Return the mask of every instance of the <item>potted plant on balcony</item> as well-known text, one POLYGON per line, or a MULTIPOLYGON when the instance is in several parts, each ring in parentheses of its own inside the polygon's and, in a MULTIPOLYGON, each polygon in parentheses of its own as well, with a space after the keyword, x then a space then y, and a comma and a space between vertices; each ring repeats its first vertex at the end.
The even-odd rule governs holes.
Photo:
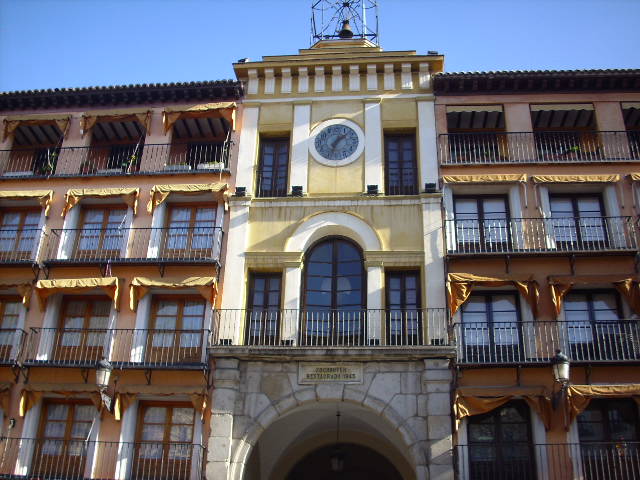
POLYGON ((35 173, 36 175, 51 176, 54 172, 57 162, 58 157, 58 153, 54 151, 49 151, 51 152, 47 152, 44 162, 40 163, 36 168, 35 173))
POLYGON ((169 171, 189 171, 193 168, 188 163, 184 162, 179 162, 181 163, 169 164, 165 164, 164 166, 164 170, 169 171))
POLYGON ((122 168, 123 172, 127 173, 131 173, 136 170, 135 169, 137 162, 139 158, 138 154, 134 153, 126 157, 122 160, 122 168))

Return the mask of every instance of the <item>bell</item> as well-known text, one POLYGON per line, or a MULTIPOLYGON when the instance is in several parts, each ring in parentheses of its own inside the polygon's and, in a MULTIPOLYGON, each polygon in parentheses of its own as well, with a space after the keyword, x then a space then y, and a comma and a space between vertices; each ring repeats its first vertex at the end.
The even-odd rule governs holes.
POLYGON ((353 38, 354 34, 349 24, 349 20, 348 19, 343 21, 342 28, 338 34, 339 38, 344 39, 348 39, 353 38))

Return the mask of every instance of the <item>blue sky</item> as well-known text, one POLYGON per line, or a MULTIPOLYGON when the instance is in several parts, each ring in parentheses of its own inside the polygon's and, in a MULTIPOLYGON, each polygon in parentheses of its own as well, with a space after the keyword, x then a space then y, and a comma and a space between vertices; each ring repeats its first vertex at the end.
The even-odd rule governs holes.
MULTIPOLYGON (((259 59, 264 55, 290 54, 309 46, 311 0, 0 0, 0 91, 121 84, 224 79, 233 77, 232 62, 244 57, 259 59)), ((450 71, 610 68, 640 68, 639 0, 379 0, 381 46, 386 50, 416 50, 421 54, 433 49, 445 54, 445 70, 450 71)))

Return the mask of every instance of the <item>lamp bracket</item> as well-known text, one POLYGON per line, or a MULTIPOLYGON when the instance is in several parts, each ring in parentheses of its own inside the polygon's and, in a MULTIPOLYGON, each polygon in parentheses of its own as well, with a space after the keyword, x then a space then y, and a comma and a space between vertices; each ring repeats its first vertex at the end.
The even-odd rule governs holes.
POLYGON ((81 368, 80 371, 81 376, 83 379, 85 384, 88 383, 89 368, 81 368))

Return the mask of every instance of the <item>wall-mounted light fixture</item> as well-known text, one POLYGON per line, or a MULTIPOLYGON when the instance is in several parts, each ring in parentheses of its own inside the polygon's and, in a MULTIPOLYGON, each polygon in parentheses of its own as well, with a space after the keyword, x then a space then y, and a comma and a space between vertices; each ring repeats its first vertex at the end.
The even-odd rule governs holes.
POLYGON ((555 355, 551 360, 551 365, 555 383, 560 385, 560 389, 552 395, 552 405, 554 409, 557 409, 561 401, 566 394, 566 390, 569 384, 570 376, 570 363, 569 358, 558 349, 555 355))
POLYGON ((109 382, 113 368, 111 364, 104 356, 96 365, 96 385, 100 393, 103 405, 109 412, 113 412, 114 403, 113 401, 113 397, 107 393, 109 385, 109 382))

